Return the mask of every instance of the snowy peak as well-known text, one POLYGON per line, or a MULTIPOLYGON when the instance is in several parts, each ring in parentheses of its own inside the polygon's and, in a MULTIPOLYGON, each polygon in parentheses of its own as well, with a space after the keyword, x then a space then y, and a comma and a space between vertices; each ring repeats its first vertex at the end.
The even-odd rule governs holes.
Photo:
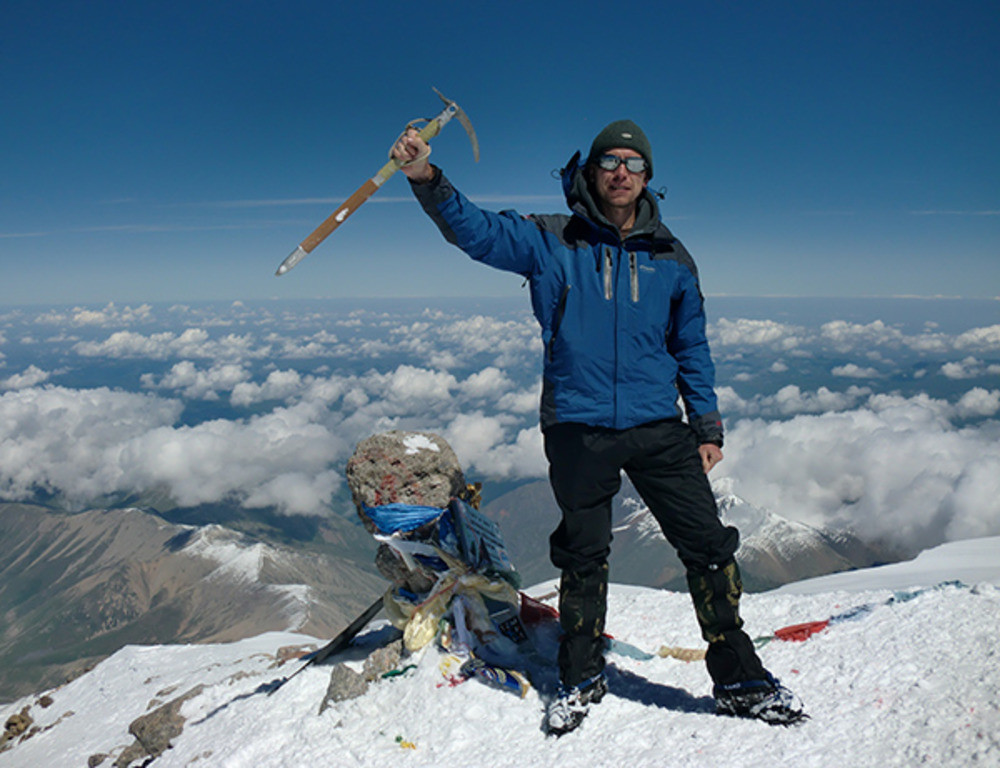
POLYGON ((629 533, 639 542, 664 541, 661 529, 655 519, 649 512, 648 508, 640 501, 634 498, 624 498, 622 502, 624 517, 613 529, 613 535, 629 533))
MULTIPOLYGON (((848 531, 833 533, 822 531, 754 506, 720 484, 716 497, 723 520, 738 527, 741 534, 741 548, 738 553, 745 588, 752 591, 768 589, 803 578, 861 567, 894 559, 893 555, 879 550, 848 531)), ((630 483, 625 482, 613 505, 613 541, 610 562, 612 580, 618 583, 686 590, 685 570, 651 514, 630 483)), ((549 561, 548 538, 558 521, 560 514, 547 480, 522 486, 492 501, 485 512, 501 526, 514 563, 527 580, 533 582, 559 578, 549 561)))
MULTIPOLYGON (((820 530, 806 524, 790 520, 751 504, 732 493, 726 493, 716 498, 723 522, 737 527, 741 534, 741 548, 737 555, 742 558, 750 556, 752 552, 768 552, 781 559, 791 561, 803 555, 813 553, 828 546, 829 536, 820 530)), ((845 563, 845 567, 854 567, 849 563, 845 563)))
MULTIPOLYGON (((801 579, 870 565, 880 560, 880 555, 849 532, 840 532, 835 536, 802 523, 792 521, 751 504, 733 493, 724 491, 715 497, 723 523, 737 527, 741 535, 741 543, 737 554, 746 588, 757 592, 801 579)), ((611 561, 613 576, 618 581, 679 589, 684 588, 684 569, 665 540, 657 523, 643 502, 632 492, 626 491, 620 503, 620 517, 614 529, 615 541, 611 561)))
POLYGON ((219 565, 208 577, 231 579, 235 581, 257 583, 261 582, 261 574, 266 561, 275 559, 279 556, 277 550, 261 542, 256 542, 241 533, 216 524, 191 529, 192 534, 181 551, 188 555, 203 558, 219 565))

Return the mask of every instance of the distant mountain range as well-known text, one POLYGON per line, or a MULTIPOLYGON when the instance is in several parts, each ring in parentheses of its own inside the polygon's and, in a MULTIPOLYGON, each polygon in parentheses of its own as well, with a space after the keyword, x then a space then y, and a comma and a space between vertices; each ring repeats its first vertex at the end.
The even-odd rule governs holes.
MULTIPOLYGON (((898 560, 900 555, 877 545, 866 543, 849 531, 829 532, 786 519, 756 507, 732 494, 721 494, 717 498, 721 516, 726 523, 735 525, 741 531, 741 546, 737 555, 747 591, 762 591, 801 579, 898 560)), ((613 582, 678 590, 687 590, 684 568, 663 536, 657 523, 630 484, 626 482, 613 505, 614 538, 610 563, 613 582)), ((487 505, 484 512, 501 525, 513 560, 527 585, 559 577, 548 561, 548 536, 558 523, 560 514, 547 481, 537 481, 508 492, 487 505)))
POLYGON ((193 526, 173 524, 156 515, 133 508, 63 514, 35 505, 0 504, 0 671, 0 701, 58 683, 127 644, 146 644, 232 641, 269 630, 295 629, 321 637, 334 635, 387 586, 373 567, 374 548, 364 530, 342 521, 341 544, 327 545, 325 553, 268 543, 219 525, 193 526))
MULTIPOLYGON (((375 542, 353 518, 342 516, 302 521, 258 517, 235 510, 170 510, 171 519, 140 508, 97 510, 71 514, 32 504, 0 504, 0 702, 60 683, 127 644, 166 644, 231 641, 273 630, 296 630, 319 637, 332 637, 389 585, 374 567, 375 542), (227 524, 206 523, 215 516, 227 524)), ((802 579, 898 559, 846 532, 834 534, 781 518, 729 494, 717 498, 723 518, 739 527, 743 536, 739 557, 747 590, 762 590, 802 579)), ((686 591, 685 570, 630 484, 615 499, 611 577, 614 582, 686 591)), ((527 586, 559 578, 548 559, 548 536, 560 517, 547 481, 537 481, 513 489, 488 504, 483 511, 500 524, 513 561, 527 586)))

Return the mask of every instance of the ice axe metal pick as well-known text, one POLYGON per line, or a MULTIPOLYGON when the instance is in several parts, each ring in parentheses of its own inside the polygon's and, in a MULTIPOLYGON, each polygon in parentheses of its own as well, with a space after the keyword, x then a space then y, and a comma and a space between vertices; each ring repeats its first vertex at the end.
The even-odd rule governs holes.
MULTIPOLYGON (((391 156, 390 150, 390 160, 370 179, 357 190, 305 239, 298 246, 281 264, 276 271, 277 277, 286 274, 311 252, 379 189, 404 163, 391 156)), ((471 142, 475 159, 478 163, 479 153, 477 137, 469 119, 462 109, 454 101, 447 98, 436 89, 434 90, 446 106, 437 116, 426 121, 412 121, 407 127, 414 127, 420 123, 426 123, 419 131, 419 136, 426 142, 438 135, 446 123, 454 117, 458 119, 467 133, 471 142)))

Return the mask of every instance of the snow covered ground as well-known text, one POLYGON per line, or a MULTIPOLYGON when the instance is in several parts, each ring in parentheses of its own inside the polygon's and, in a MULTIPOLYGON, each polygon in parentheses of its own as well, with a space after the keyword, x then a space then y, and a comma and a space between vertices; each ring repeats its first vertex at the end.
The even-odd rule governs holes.
MULTIPOLYGON (((316 641, 294 633, 271 633, 228 645, 126 647, 74 682, 48 693, 53 703, 43 708, 37 695, 0 707, 2 722, 26 707, 39 731, 0 754, 0 767, 51 768, 111 764, 133 740, 127 731, 131 720, 201 684, 205 687, 183 705, 184 731, 153 766, 298 767, 303 766, 631 766, 880 766, 1000 766, 1000 537, 960 542, 929 551, 911 563, 827 577, 745 597, 743 613, 751 636, 764 638, 783 626, 830 618, 864 606, 871 608, 802 642, 769 641, 760 648, 765 664, 803 699, 812 719, 798 727, 784 728, 714 716, 708 678, 701 663, 610 656, 610 694, 576 732, 559 739, 546 738, 540 730, 543 701, 534 689, 523 699, 473 681, 450 687, 439 673, 440 652, 428 648, 405 675, 379 680, 364 696, 317 713, 328 684, 330 666, 309 668, 270 697, 263 692, 265 685, 297 668, 296 661, 277 669, 273 658, 279 647, 316 641)), ((701 647, 688 595, 618 585, 611 590, 608 631, 617 638, 654 653, 661 645, 701 647)), ((552 583, 531 590, 538 596, 552 590, 552 583)), ((368 643, 385 634, 371 631, 364 636, 368 643)))

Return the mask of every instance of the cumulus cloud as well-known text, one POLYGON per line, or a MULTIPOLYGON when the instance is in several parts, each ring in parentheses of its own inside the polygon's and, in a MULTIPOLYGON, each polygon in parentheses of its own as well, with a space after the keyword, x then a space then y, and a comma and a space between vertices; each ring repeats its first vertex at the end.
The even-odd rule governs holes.
POLYGON ((831 374, 838 377, 859 378, 877 378, 880 374, 876 369, 869 367, 862 367, 852 363, 848 363, 844 365, 836 366, 831 369, 831 374))
POLYGON ((159 360, 175 357, 229 361, 260 358, 269 355, 271 351, 269 346, 256 346, 251 335, 228 334, 218 339, 212 339, 206 330, 199 328, 188 328, 179 335, 168 331, 146 335, 131 331, 120 331, 113 333, 103 341, 80 341, 72 347, 75 352, 83 357, 134 358, 145 358, 159 360))
POLYGON ((1000 375, 1000 364, 987 364, 975 357, 971 356, 957 362, 951 362, 943 364, 940 369, 941 374, 950 379, 957 380, 975 378, 990 375, 1000 375))
POLYGON ((790 350, 802 345, 807 338, 807 333, 803 328, 770 320, 756 320, 743 318, 732 320, 722 318, 709 326, 709 337, 713 347, 728 347, 765 346, 784 351, 790 350))
POLYGON ((487 454, 505 439, 505 430, 501 419, 495 416, 487 416, 480 412, 457 415, 445 431, 445 437, 464 463, 481 463, 487 454))
POLYGON ((990 391, 983 388, 976 387, 964 394, 958 401, 956 405, 956 413, 960 418, 990 417, 996 415, 1000 409, 1000 390, 994 390, 990 391))
POLYGON ((962 333, 956 337, 954 344, 957 349, 974 349, 982 351, 995 351, 1000 350, 1000 324, 986 327, 975 328, 962 333))
POLYGON ((915 353, 942 354, 950 351, 988 353, 1000 350, 1000 325, 973 328, 957 335, 946 334, 938 330, 936 324, 927 323, 921 333, 909 334, 881 320, 876 320, 869 323, 857 323, 845 320, 834 320, 824 323, 816 330, 802 326, 769 320, 738 318, 734 320, 723 318, 708 327, 709 338, 713 348, 725 354, 754 349, 800 354, 809 351, 832 351, 842 354, 868 354, 880 348, 890 350, 907 349, 915 353))
POLYGON ((866 324, 861 324, 840 320, 835 320, 822 325, 820 331, 821 338, 832 345, 834 349, 843 353, 880 347, 897 348, 905 347, 914 351, 931 352, 943 352, 949 350, 973 350, 983 352, 1000 350, 1000 325, 974 328, 955 336, 939 332, 933 323, 926 324, 923 332, 918 334, 908 334, 879 320, 866 324))
POLYGON ((469 318, 458 319, 439 327, 438 338, 445 344, 459 348, 461 356, 467 356, 487 353, 493 357, 494 365, 502 368, 523 359, 527 352, 534 360, 541 353, 542 345, 537 325, 533 318, 527 317, 523 320, 502 320, 487 316, 477 315, 469 318))
POLYGON ((540 378, 532 388, 505 393, 496 402, 497 407, 503 411, 519 414, 538 414, 541 395, 542 385, 540 378))
POLYGON ((258 402, 269 400, 286 400, 300 395, 305 385, 303 377, 296 370, 276 370, 271 372, 263 383, 259 384, 247 381, 241 381, 232 388, 231 403, 236 406, 248 406, 258 402))
POLYGON ((459 410, 486 405, 495 411, 523 415, 537 412, 540 393, 540 382, 530 389, 518 389, 504 371, 491 365, 460 380, 448 371, 403 364, 385 373, 371 371, 358 375, 332 374, 326 377, 309 374, 302 375, 293 369, 271 371, 264 382, 243 381, 233 387, 230 401, 234 406, 245 407, 269 400, 322 402, 330 407, 340 400, 343 411, 368 408, 368 415, 373 419, 377 417, 438 417, 447 421, 459 410))
POLYGON ((730 427, 727 436, 727 456, 719 476, 732 478, 735 492, 753 503, 790 518, 833 528, 851 527, 866 537, 888 541, 914 551, 967 535, 1000 535, 1000 423, 991 420, 974 427, 956 428, 950 420, 963 408, 992 407, 989 393, 974 392, 962 407, 922 395, 910 398, 890 395, 872 395, 864 407, 849 411, 797 416, 787 421, 741 420, 730 427))
POLYGON ((33 365, 31 365, 20 374, 14 374, 4 379, 0 379, 0 389, 12 390, 23 389, 36 386, 46 381, 50 378, 51 374, 33 365))
POLYGON ((901 331, 886 324, 880 320, 865 324, 860 324, 839 320, 822 324, 820 331, 821 337, 832 344, 835 349, 842 352, 846 352, 859 348, 870 348, 881 345, 898 345, 903 342, 905 336, 901 331))
POLYGON ((185 398, 194 399, 215 400, 219 398, 219 391, 228 391, 249 378, 249 373, 242 365, 230 364, 215 365, 207 370, 199 369, 192 361, 186 360, 174 365, 168 373, 158 379, 151 374, 142 374, 141 381, 143 387, 153 389, 178 390, 185 398))
POLYGON ((464 395, 471 398, 498 398, 512 388, 512 382, 502 370, 494 366, 490 366, 478 372, 471 375, 459 385, 460 392, 464 395))
POLYGON ((288 359, 309 359, 329 356, 340 342, 338 337, 325 331, 320 332, 302 337, 289 337, 274 333, 265 336, 265 341, 271 350, 273 356, 288 359))
POLYGON ((444 431, 444 436, 452 446, 463 465, 494 476, 505 477, 542 477, 547 471, 540 428, 536 427, 519 430, 511 443, 509 439, 504 419, 476 412, 458 415, 444 431))

